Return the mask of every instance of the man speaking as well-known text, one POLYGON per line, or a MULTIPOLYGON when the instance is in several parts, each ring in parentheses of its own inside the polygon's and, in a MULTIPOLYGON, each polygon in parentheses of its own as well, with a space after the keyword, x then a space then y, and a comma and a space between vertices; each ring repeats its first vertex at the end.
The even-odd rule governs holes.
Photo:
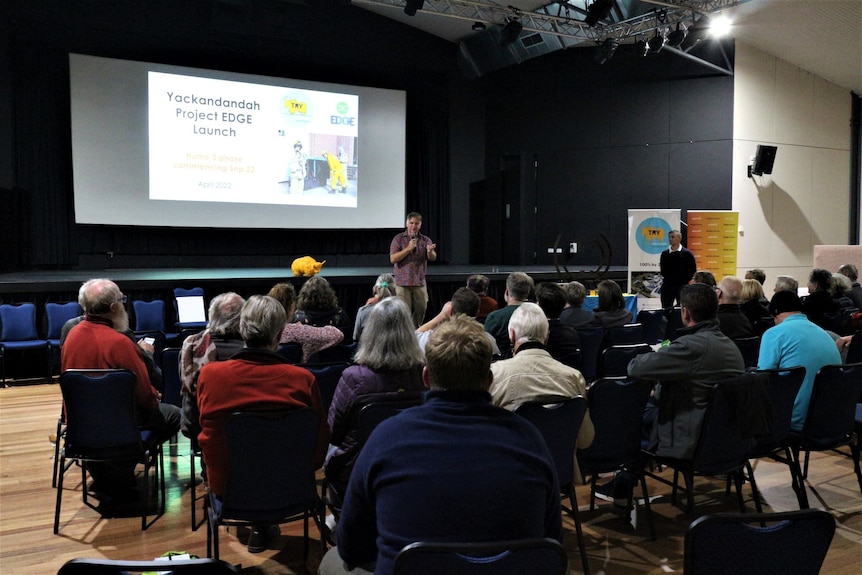
POLYGON ((425 276, 428 262, 437 260, 436 244, 427 236, 421 234, 422 216, 416 212, 412 212, 407 215, 405 231, 395 236, 390 244, 390 261, 394 266, 394 274, 396 286, 396 295, 405 302, 410 310, 416 328, 423 324, 428 300, 425 276))

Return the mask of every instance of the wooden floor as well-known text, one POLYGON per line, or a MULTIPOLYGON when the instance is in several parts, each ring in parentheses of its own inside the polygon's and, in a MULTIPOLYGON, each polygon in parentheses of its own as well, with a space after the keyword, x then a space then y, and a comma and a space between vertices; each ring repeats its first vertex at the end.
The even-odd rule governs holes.
MULTIPOLYGON (((205 556, 206 529, 190 530, 190 494, 187 488, 189 462, 184 438, 166 461, 168 476, 168 512, 146 531, 140 531, 140 517, 104 519, 81 503, 80 475, 70 470, 64 492, 59 535, 52 535, 55 493, 51 486, 53 447, 48 438, 54 432, 61 402, 59 386, 44 384, 0 389, 0 570, 4 575, 51 574, 70 558, 91 557, 122 559, 150 559, 173 550, 205 556)), ((668 502, 667 488, 654 481, 649 483, 650 493, 664 495, 653 503, 658 541, 650 542, 643 522, 636 531, 626 526, 603 505, 591 514, 588 509, 588 492, 584 486, 578 489, 592 574, 681 573, 683 566, 683 535, 692 518, 668 502)), ((837 519, 838 527, 822 572, 832 575, 859 574, 862 557, 862 500, 849 458, 831 454, 813 454, 809 475, 811 505, 828 509, 837 519)), ((308 562, 302 560, 301 521, 282 528, 282 535, 274 550, 250 555, 233 533, 222 535, 222 559, 243 566, 243 573, 279 574, 314 573, 320 560, 319 547, 312 544, 308 562)), ((796 509, 786 467, 763 461, 756 466, 756 476, 769 509, 777 511, 796 509)), ((735 498, 725 496, 723 481, 699 479, 697 513, 735 511, 735 498)), ((563 519, 568 532, 565 541, 573 573, 582 571, 571 519, 563 519)), ((750 490, 746 488, 747 503, 753 511, 750 490)), ((313 537, 318 536, 315 527, 310 528, 313 537)))

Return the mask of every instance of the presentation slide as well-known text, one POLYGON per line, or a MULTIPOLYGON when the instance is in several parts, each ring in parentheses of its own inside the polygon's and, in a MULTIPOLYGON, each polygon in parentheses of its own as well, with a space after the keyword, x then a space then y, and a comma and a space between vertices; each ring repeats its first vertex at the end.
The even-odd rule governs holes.
POLYGON ((405 210, 404 192, 406 97, 402 91, 254 76, 70 54, 70 71, 75 212, 77 223, 196 227, 344 229, 402 227, 405 210))

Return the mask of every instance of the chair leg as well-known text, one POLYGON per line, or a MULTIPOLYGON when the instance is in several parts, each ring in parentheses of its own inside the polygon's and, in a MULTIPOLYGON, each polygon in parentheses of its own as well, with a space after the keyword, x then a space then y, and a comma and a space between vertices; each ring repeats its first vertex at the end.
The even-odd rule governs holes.
POLYGON ((851 454, 854 465, 854 469, 860 489, 862 493, 862 469, 860 469, 860 447, 858 443, 862 438, 857 433, 851 442, 851 454))
POLYGON ((792 487, 796 493, 800 509, 809 509, 809 504, 804 479, 799 462, 800 453, 798 448, 785 448, 785 451, 792 478, 792 487))
POLYGON ((751 486, 752 492, 752 496, 754 500, 757 513, 762 513, 762 507, 760 495, 756 483, 754 476, 753 468, 750 463, 750 461, 746 461, 746 469, 751 486))
POLYGON ((656 535, 652 513, 651 508, 651 504, 645 479, 645 474, 642 468, 639 471, 639 482, 641 483, 645 509, 647 517, 647 521, 650 533, 651 541, 656 541, 656 535))
POLYGON ((577 501, 574 490, 574 485, 571 484, 568 495, 570 500, 571 510, 575 525, 578 544, 582 562, 582 566, 584 571, 584 575, 590 575, 589 566, 583 534, 582 527, 579 516, 577 501))
MULTIPOLYGON (((63 480, 65 472, 65 457, 62 455, 59 469, 60 469, 57 480, 55 514, 53 529, 53 534, 58 534, 60 513, 63 488, 63 480)), ((84 490, 86 493, 86 484, 83 485, 84 490)))
MULTIPOLYGON (((743 479, 741 470, 737 470, 731 473, 733 477, 736 490, 737 501, 740 509, 740 513, 745 513, 745 508, 744 501, 742 493, 743 479)), ((751 477, 753 483, 753 472, 751 477)))

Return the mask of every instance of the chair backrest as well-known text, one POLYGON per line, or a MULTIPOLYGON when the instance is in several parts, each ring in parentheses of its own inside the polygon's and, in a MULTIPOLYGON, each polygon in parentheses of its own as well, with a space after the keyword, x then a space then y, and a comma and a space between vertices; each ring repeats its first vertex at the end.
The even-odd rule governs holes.
POLYGON ((346 361, 326 364, 298 364, 299 366, 309 370, 315 377, 316 383, 325 409, 327 413, 332 402, 336 387, 343 371, 350 365, 346 361))
POLYGON ((103 458, 118 457, 124 453, 139 454, 141 447, 141 435, 136 421, 134 391, 136 378, 131 371, 120 369, 70 369, 62 372, 59 379, 65 409, 66 421, 65 449, 68 456, 103 458))
POLYGON ((35 318, 36 309, 34 304, 30 303, 22 303, 20 304, 6 304, 0 305, 0 341, 5 342, 14 342, 39 340, 35 318))
POLYGON ((738 338, 732 340, 740 351, 746 368, 757 367, 761 339, 760 336, 752 336, 754 337, 738 338))
POLYGON ((792 414, 795 400, 805 376, 805 370, 803 366, 786 369, 760 370, 769 376, 768 386, 772 410, 772 431, 769 436, 759 439, 749 454, 752 459, 765 455, 784 444, 791 431, 792 414))
POLYGON ((437 575, 441 574, 464 575, 522 575, 526 573, 533 573, 545 575, 565 575, 569 573, 567 556, 560 543, 552 539, 528 539, 514 541, 471 543, 451 543, 421 542, 413 543, 403 548, 396 557, 394 563, 394 575, 437 575))
POLYGON ((227 562, 211 558, 201 559, 163 561, 139 561, 78 558, 67 561, 58 571, 56 575, 126 575, 132 573, 163 572, 167 569, 172 575, 229 575, 241 572, 237 568, 227 562))
POLYGON ((731 386, 742 386, 753 385, 768 378, 766 374, 754 372, 748 372, 738 376, 722 381, 714 385, 711 391, 702 426, 693 458, 692 467, 698 473, 708 475, 718 475, 737 469, 747 461, 747 454, 754 443, 752 439, 743 437, 740 424, 733 406, 729 400, 731 386))
POLYGON ((557 471, 561 489, 565 490, 574 480, 574 474, 573 463, 577 436, 587 408, 585 398, 581 396, 576 396, 562 402, 553 404, 531 403, 525 403, 516 409, 515 413, 531 422, 541 433, 553 458, 557 471))
POLYGON ((276 352, 292 364, 299 364, 302 360, 302 348, 301 344, 294 342, 289 342, 291 343, 280 344, 276 352))
POLYGON ((681 311, 681 307, 669 308, 666 312, 667 316, 667 322, 664 340, 674 341, 678 336, 678 331, 684 327, 682 320, 681 311))
POLYGON ((775 325, 775 321, 773 317, 769 316, 765 316, 756 320, 752 323, 755 333, 759 336, 762 336, 764 332, 775 325))
POLYGON ((862 393, 862 363, 828 365, 821 368, 815 378, 809 408, 801 434, 800 443, 804 450, 820 450, 829 449, 848 443, 854 430, 856 406, 862 393))
POLYGON ((607 329, 605 344, 608 346, 646 343, 645 335, 643 325, 639 323, 632 323, 621 326, 614 326, 607 329))
POLYGON ((160 359, 160 366, 162 371, 163 391, 161 402, 179 407, 182 407, 182 399, 181 395, 182 383, 179 372, 180 354, 182 349, 173 347, 171 348, 166 348, 162 351, 160 359))
POLYGON ((563 355, 553 357, 558 361, 572 368, 580 370, 582 365, 583 359, 582 353, 579 349, 563 355))
POLYGON ((651 346, 644 343, 638 344, 613 345, 603 350, 601 355, 601 359, 599 363, 598 372, 599 377, 613 377, 626 376, 629 362, 635 357, 643 353, 650 353, 653 351, 651 346))
POLYGON ((593 381, 597 376, 597 368, 600 354, 604 340, 604 330, 600 327, 589 329, 577 329, 580 340, 580 346, 582 357, 580 370, 587 382, 593 381))
POLYGON ((835 518, 828 512, 818 508, 778 513, 736 513, 705 515, 692 522, 685 535, 684 568, 685 575, 762 575, 768 573, 792 573, 796 575, 815 575, 819 573, 835 531, 835 518))
POLYGON ((318 415, 308 407, 289 410, 236 412, 231 415, 226 423, 227 460, 228 464, 226 488, 222 498, 222 518, 249 521, 276 521, 313 507, 318 498, 313 461, 318 424, 318 415))
POLYGON ((47 320, 47 328, 46 339, 53 341, 59 342, 62 328, 65 322, 81 315, 82 311, 79 304, 75 302, 59 303, 49 302, 45 304, 45 309, 47 320))
MULTIPOLYGON (((848 348, 845 360, 846 364, 862 362, 862 336, 858 337, 854 336, 851 340, 851 342, 848 348)), ((862 333, 861 331, 856 333, 862 333)))
POLYGON ((665 313, 663 309, 657 309, 647 310, 645 309, 638 312, 636 319, 638 323, 642 324, 644 332, 644 341, 649 344, 653 344, 658 343, 663 340, 665 332, 666 318, 665 313))
POLYGON ((595 438, 588 448, 577 451, 582 471, 589 472, 593 470, 600 472, 614 469, 640 458, 643 421, 643 414, 653 386, 653 382, 642 380, 631 380, 625 377, 601 378, 592 383, 587 392, 590 417, 595 429, 595 438))
POLYGON ((311 356, 306 363, 338 363, 336 362, 352 363, 355 354, 358 348, 358 342, 347 343, 341 343, 319 351, 311 356))
POLYGON ((135 300, 132 303, 135 316, 135 331, 139 332, 158 331, 166 331, 164 311, 164 301, 160 299, 156 299, 151 301, 135 300))
POLYGON ((360 432, 361 443, 363 444, 367 441, 371 434, 381 422, 408 409, 417 405, 421 404, 422 400, 421 392, 417 393, 404 392, 404 397, 398 397, 391 399, 370 402, 360 406, 358 412, 358 425, 360 432))

